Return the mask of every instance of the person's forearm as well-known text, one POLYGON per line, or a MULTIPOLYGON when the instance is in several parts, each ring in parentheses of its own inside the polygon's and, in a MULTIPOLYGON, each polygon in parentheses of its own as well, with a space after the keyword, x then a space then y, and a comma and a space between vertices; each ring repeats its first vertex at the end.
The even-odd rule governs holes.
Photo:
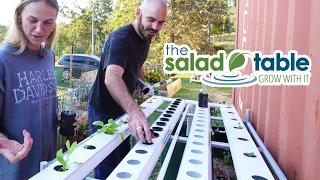
POLYGON ((144 75, 144 66, 145 65, 141 66, 140 70, 139 68, 138 77, 144 82, 146 82, 144 75))
POLYGON ((125 84, 122 79, 117 76, 113 75, 111 75, 107 78, 105 79, 105 83, 110 93, 113 98, 125 111, 125 112, 129 114, 136 110, 140 110, 139 106, 128 92, 127 88, 125 84))

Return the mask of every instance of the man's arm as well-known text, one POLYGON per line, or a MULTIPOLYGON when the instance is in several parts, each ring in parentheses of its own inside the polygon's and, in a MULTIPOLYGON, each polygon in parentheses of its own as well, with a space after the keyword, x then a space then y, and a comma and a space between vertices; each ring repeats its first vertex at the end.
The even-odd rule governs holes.
POLYGON ((138 74, 138 78, 139 78, 144 82, 146 82, 144 75, 144 66, 143 64, 139 70, 138 74))
POLYGON ((110 93, 115 101, 128 113, 129 117, 129 129, 131 133, 135 138, 139 139, 143 142, 145 142, 145 138, 142 131, 143 129, 145 133, 147 141, 150 143, 152 142, 152 138, 150 128, 146 118, 139 106, 128 92, 128 90, 122 78, 123 72, 124 74, 124 70, 121 66, 115 65, 110 65, 106 67, 105 76, 105 84, 110 93))

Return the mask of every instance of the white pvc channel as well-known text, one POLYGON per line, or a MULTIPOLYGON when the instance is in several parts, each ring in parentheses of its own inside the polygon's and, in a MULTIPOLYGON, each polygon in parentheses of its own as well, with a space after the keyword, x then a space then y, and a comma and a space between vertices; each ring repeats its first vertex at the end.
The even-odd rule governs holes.
POLYGON ((274 178, 258 149, 245 126, 242 121, 240 117, 236 111, 233 105, 222 105, 220 109, 221 111, 229 145, 237 177, 238 180, 251 180, 249 179, 258 180, 273 180, 274 178), (255 157, 247 156, 253 152, 255 157), (234 128, 240 126, 244 128, 240 129, 234 128))
POLYGON ((159 137, 155 138, 152 145, 146 145, 139 141, 131 150, 127 155, 116 168, 108 178, 108 179, 113 180, 120 180, 124 179, 137 180, 143 180, 148 179, 152 172, 168 140, 171 136, 171 134, 184 109, 186 105, 184 100, 178 99, 171 103, 150 128, 162 128, 162 130, 154 131, 159 134, 159 137), (171 115, 171 117, 167 117, 167 115, 171 115))
POLYGON ((210 130, 211 130, 210 123, 211 125, 210 116, 210 110, 208 106, 208 108, 204 108, 196 106, 195 112, 194 114, 190 131, 182 159, 179 170, 177 178, 178 180, 195 179, 200 179, 211 180, 212 178, 211 144, 210 143, 211 139, 210 130))
MULTIPOLYGON (((54 180, 58 179, 61 180, 65 179, 72 180, 76 180, 83 179, 104 159, 117 147, 122 143, 121 137, 117 134, 113 135, 109 135, 103 133, 94 135, 91 139, 90 137, 84 140, 84 143, 79 144, 72 154, 70 155, 69 160, 70 163, 75 162, 80 162, 84 163, 80 165, 72 164, 70 165, 70 169, 64 172, 59 172, 53 169, 56 166, 61 164, 57 161, 55 162, 31 178, 33 180, 54 180), (90 150, 84 148, 85 145, 92 145, 96 149, 90 150)), ((163 98, 158 96, 154 96, 148 100, 141 105, 142 110, 148 118, 163 102, 163 98)), ((130 134, 127 123, 117 129, 118 131, 124 133, 126 139, 130 134)), ((126 120, 128 116, 127 114, 116 120, 126 120)), ((65 160, 67 155, 64 155, 65 160)))

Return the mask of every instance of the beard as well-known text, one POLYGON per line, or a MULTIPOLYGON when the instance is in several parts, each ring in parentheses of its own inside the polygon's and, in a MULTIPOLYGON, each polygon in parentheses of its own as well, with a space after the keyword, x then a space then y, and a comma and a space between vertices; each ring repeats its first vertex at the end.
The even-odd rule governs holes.
POLYGON ((145 28, 145 27, 142 22, 142 15, 141 15, 139 20, 137 24, 138 26, 138 30, 140 34, 143 38, 144 39, 149 39, 151 40, 158 32, 158 31, 153 29, 152 27, 148 28, 145 28), (151 33, 155 33, 153 34, 148 34, 148 32, 151 33))

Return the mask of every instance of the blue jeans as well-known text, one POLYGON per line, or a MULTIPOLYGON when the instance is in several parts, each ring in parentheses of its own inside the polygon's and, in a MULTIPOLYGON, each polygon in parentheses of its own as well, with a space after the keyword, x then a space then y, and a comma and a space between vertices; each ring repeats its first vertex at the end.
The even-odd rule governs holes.
MULTIPOLYGON (((99 179, 106 179, 112 172, 122 160, 128 153, 129 152, 131 147, 130 144, 130 136, 127 138, 111 153, 94 169, 94 178, 99 179)), ((98 126, 92 125, 93 122, 98 120, 107 123, 110 118, 114 119, 114 120, 120 116, 113 116, 104 114, 99 112, 94 109, 89 105, 88 106, 88 118, 90 129, 91 134, 95 133, 100 127, 101 126, 98 126)))

